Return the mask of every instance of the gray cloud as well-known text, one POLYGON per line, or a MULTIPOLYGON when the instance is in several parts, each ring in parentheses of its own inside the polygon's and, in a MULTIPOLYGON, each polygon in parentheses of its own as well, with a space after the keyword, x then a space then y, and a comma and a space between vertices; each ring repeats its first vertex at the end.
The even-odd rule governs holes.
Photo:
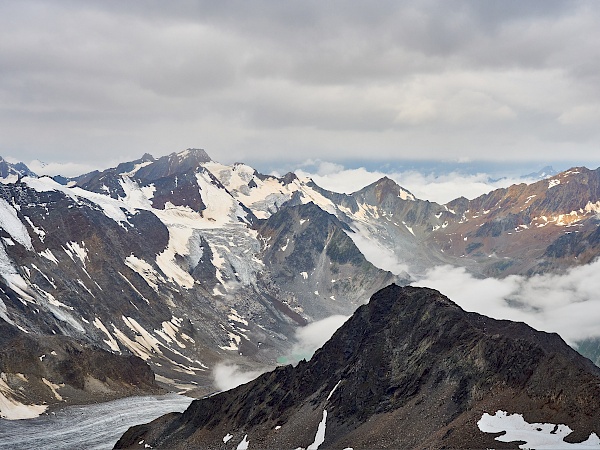
POLYGON ((206 148, 214 158, 228 163, 237 160, 302 160, 314 156, 336 161, 347 159, 457 158, 540 160, 596 160, 600 113, 598 25, 600 6, 593 1, 525 1, 489 2, 468 1, 336 2, 218 2, 198 1, 166 2, 66 1, 52 2, 33 1, 3 2, 0 6, 0 128, 3 138, 0 154, 28 161, 37 158, 55 163, 104 164, 137 157, 147 150, 157 156, 192 146, 206 148))

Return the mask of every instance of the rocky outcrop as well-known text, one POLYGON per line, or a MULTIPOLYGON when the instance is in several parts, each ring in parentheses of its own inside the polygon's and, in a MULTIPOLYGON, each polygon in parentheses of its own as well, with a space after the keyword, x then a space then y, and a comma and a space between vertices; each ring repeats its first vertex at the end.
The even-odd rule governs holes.
POLYGON ((228 436, 235 442, 246 440, 255 448, 305 448, 312 443, 321 422, 324 433, 323 448, 496 448, 503 446, 492 435, 481 432, 476 424, 485 411, 491 414, 500 409, 522 414, 528 422, 564 423, 576 431, 568 439, 574 441, 586 439, 592 432, 600 433, 600 369, 566 345, 558 335, 539 332, 521 323, 494 320, 474 313, 467 313, 434 289, 391 286, 375 294, 367 305, 362 306, 308 362, 282 367, 236 389, 194 402, 184 413, 165 416, 149 424, 131 428, 117 444, 116 448, 136 448, 141 440, 154 448, 224 448, 228 436))
POLYGON ((59 406, 111 400, 119 397, 146 394, 156 394, 164 391, 155 382, 154 374, 148 364, 136 356, 120 356, 65 336, 47 336, 26 334, 0 318, 0 401, 0 417, 14 418, 12 409, 25 408, 29 405, 59 406))

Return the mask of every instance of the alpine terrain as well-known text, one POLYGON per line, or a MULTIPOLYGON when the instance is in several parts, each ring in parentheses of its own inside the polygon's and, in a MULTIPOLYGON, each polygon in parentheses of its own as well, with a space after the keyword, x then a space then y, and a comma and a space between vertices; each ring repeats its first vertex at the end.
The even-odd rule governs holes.
POLYGON ((558 335, 539 332, 522 323, 495 320, 475 313, 467 313, 435 290, 392 285, 374 294, 367 305, 363 305, 308 362, 279 368, 235 389, 193 402, 185 412, 166 415, 148 424, 132 427, 117 443, 116 448, 236 448, 279 448, 435 448, 498 448, 505 445, 495 439, 500 433, 484 432, 495 417, 519 414, 528 422, 534 422, 532 442, 539 442, 542 436, 557 448, 567 448, 570 442, 585 442, 596 449, 600 444, 600 369, 566 345, 558 335))
MULTIPOLYGON (((145 154, 140 159, 72 178, 37 176, 24 165, 0 161, 0 416, 10 418, 31 417, 52 406, 90 401, 167 388, 202 396, 215 391, 213 368, 226 361, 256 372, 272 368, 293 349, 298 331, 308 324, 335 315, 349 316, 373 294, 393 282, 404 286, 436 264, 464 267, 476 277, 555 273, 592 261, 600 253, 600 169, 575 168, 529 184, 519 184, 472 199, 460 198, 443 205, 419 199, 387 177, 351 194, 334 193, 292 173, 279 177, 262 174, 244 164, 225 165, 212 160, 204 150, 190 149, 158 158, 145 154)), ((589 356, 600 357, 599 344, 592 340, 579 345, 589 356)))

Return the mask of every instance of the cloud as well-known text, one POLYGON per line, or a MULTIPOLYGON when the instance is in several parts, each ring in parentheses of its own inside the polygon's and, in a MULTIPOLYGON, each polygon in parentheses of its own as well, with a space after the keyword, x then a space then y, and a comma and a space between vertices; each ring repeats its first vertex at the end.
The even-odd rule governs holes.
POLYGON ((466 310, 480 313, 494 318, 525 322, 536 329, 560 334, 568 343, 574 344, 588 338, 600 338, 600 329, 598 325, 600 318, 600 280, 597 276, 600 266, 600 259, 590 264, 573 268, 562 274, 547 274, 528 277, 513 275, 503 279, 490 278, 478 279, 467 273, 465 269, 448 266, 439 266, 429 270, 425 276, 412 285, 437 289, 466 310))
POLYGON ((389 271, 396 275, 401 275, 406 273, 409 268, 406 263, 399 261, 398 256, 389 248, 383 246, 376 240, 371 238, 371 233, 365 229, 363 225, 359 223, 352 224, 356 228, 356 232, 351 233, 347 233, 364 257, 375 266, 381 269, 389 271))
MULTIPOLYGON (((299 175, 312 178, 320 187, 336 192, 351 193, 361 189, 385 176, 391 178, 418 198, 443 204, 462 196, 472 199, 498 188, 504 188, 515 184, 535 181, 513 176, 503 177, 499 179, 492 179, 491 175, 483 172, 469 174, 452 171, 448 173, 436 174, 431 172, 416 170, 397 171, 369 170, 363 167, 355 168, 346 168, 342 165, 318 160, 314 161, 310 160, 304 163, 302 167, 294 171, 299 175)), ((462 159, 463 163, 469 161, 462 159)))
POLYGON ((295 335, 295 342, 289 355, 281 360, 282 363, 296 363, 303 359, 309 360, 317 349, 323 346, 333 335, 338 328, 346 322, 349 317, 340 315, 334 315, 324 319, 310 323, 304 327, 298 328, 295 335))
POLYGON ((224 363, 218 363, 214 366, 212 374, 215 385, 219 390, 224 391, 232 389, 238 386, 252 381, 267 370, 257 371, 244 371, 242 367, 230 362, 226 362, 224 363))
POLYGON ((533 2, 416 1, 363 3, 335 2, 178 2, 177 6, 160 2, 90 2, 24 0, 0 3, 0 25, 4 33, 0 48, 0 132, 3 137, 3 153, 26 159, 98 165, 108 160, 135 159, 146 151, 157 156, 190 147, 206 148, 213 158, 226 163, 240 161, 262 164, 276 159, 300 161, 314 157, 339 162, 349 159, 382 160, 460 158, 495 160, 543 160, 544 164, 559 159, 598 161, 596 144, 600 135, 595 119, 600 105, 600 66, 597 47, 600 6, 595 2, 544 2, 543 8, 533 2))

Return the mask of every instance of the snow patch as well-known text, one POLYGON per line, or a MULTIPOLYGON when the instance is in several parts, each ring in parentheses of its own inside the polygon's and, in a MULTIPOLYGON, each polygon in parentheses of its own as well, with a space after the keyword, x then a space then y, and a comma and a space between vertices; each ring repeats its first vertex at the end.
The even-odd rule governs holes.
POLYGON ((325 437, 326 428, 327 410, 323 410, 323 416, 321 421, 318 426, 318 428, 315 437, 314 442, 307 447, 307 450, 317 450, 321 444, 323 444, 325 437))
POLYGON ((120 353, 120 349, 117 342, 104 325, 99 318, 96 317, 93 322, 94 326, 100 330, 107 335, 108 339, 103 341, 111 348, 111 350, 115 352, 120 353))
MULTIPOLYGON (((62 396, 56 391, 62 386, 53 383, 45 378, 42 377, 42 382, 51 389, 52 392, 55 398, 59 401, 63 401, 63 400, 62 396)), ((64 385, 65 384, 61 385, 64 386, 64 385)))
POLYGON ((531 424, 525 421, 521 414, 509 414, 504 411, 498 410, 493 416, 485 412, 477 424, 480 430, 486 433, 494 433, 505 432, 505 434, 494 438, 501 442, 524 441, 526 442, 518 447, 522 449, 534 448, 539 450, 560 448, 563 449, 581 449, 600 448, 600 440, 596 434, 592 433, 586 441, 579 443, 567 443, 563 439, 573 431, 568 426, 563 424, 557 425, 546 423, 535 423, 531 424))
POLYGON ((53 262, 57 265, 59 264, 57 259, 50 249, 47 249, 41 252, 37 254, 47 259, 52 262, 53 262))
POLYGON ((29 250, 33 250, 33 247, 30 236, 25 226, 18 217, 16 210, 4 199, 0 197, 0 228, 4 229, 12 238, 15 241, 19 243, 29 250))
POLYGON ((47 405, 26 405, 14 399, 14 393, 7 383, 7 375, 4 373, 0 373, 0 418, 11 420, 29 419, 37 417, 47 410, 47 405))
POLYGON ((559 179, 550 179, 548 182, 548 189, 549 189, 558 185, 562 183, 561 182, 559 179))
POLYGON ((238 445, 236 449, 237 450, 247 450, 248 448, 249 442, 247 439, 247 433, 242 440, 238 445))
POLYGON ((150 264, 143 260, 138 258, 132 254, 125 259, 125 264, 135 272, 139 274, 154 291, 158 293, 158 283, 164 281, 157 272, 150 264))

